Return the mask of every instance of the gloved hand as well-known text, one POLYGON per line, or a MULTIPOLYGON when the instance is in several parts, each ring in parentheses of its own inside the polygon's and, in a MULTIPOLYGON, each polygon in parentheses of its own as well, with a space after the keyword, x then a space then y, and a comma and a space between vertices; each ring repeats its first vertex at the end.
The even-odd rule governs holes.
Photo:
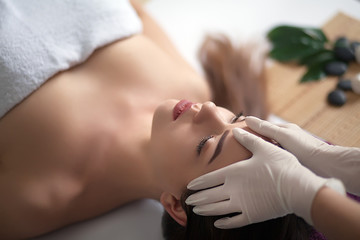
POLYGON ((344 147, 332 145, 326 143, 314 137, 303 130, 298 126, 294 124, 286 124, 278 126, 254 117, 246 117, 246 123, 252 130, 262 135, 275 140, 284 148, 296 156, 300 163, 305 166, 318 175, 326 178, 333 177, 341 180, 344 184, 348 192, 358 195, 360 195, 360 148, 344 147))
POLYGON ((256 136, 241 129, 235 128, 233 132, 238 141, 254 154, 250 159, 241 161, 202 176, 192 181, 188 184, 188 188, 192 190, 196 190, 214 187, 214 188, 203 190, 188 197, 186 203, 190 205, 195 205, 193 211, 198 214, 207 216, 214 215, 220 215, 232 213, 239 213, 238 215, 228 218, 223 218, 216 221, 214 225, 219 228, 234 228, 283 216, 290 213, 294 213, 304 218, 307 222, 311 224, 311 208, 314 197, 321 187, 326 184, 330 186, 338 186, 340 190, 343 190, 341 182, 334 179, 326 179, 315 175, 309 170, 301 165, 292 154, 256 136))

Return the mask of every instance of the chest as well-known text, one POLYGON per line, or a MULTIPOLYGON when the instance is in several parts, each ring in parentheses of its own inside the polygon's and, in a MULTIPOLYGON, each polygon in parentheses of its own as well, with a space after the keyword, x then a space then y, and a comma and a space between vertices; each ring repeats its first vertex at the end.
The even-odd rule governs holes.
POLYGON ((52 176, 66 176, 66 178, 74 176, 78 179, 85 178, 95 169, 108 166, 103 153, 108 151, 112 143, 117 141, 119 135, 128 137, 126 141, 121 142, 124 157, 134 154, 139 138, 145 137, 150 134, 152 114, 156 107, 163 101, 171 98, 180 99, 188 99, 194 102, 201 102, 209 100, 210 90, 205 80, 185 64, 173 59, 146 39, 140 37, 129 41, 119 42, 95 52, 86 62, 56 76, 49 80, 39 89, 14 109, 0 121, 0 145, 1 167, 0 172, 3 176, 10 172, 14 172, 10 181, 21 181, 15 176, 26 176, 31 179, 48 179, 52 176), (127 153, 131 149, 133 153, 127 153))
MULTIPOLYGON (((196 102, 203 102, 210 99, 210 90, 205 80, 187 65, 172 58, 146 38, 139 37, 116 43, 95 52, 86 62, 53 77, 0 121, 0 131, 1 175, 13 171, 18 175, 34 178, 57 176, 63 174, 83 177, 99 166, 106 166, 106 158, 103 154, 120 135, 128 136, 128 140, 123 142, 123 150, 131 149, 136 153, 136 145, 140 137, 145 137, 150 133, 152 114, 156 107, 163 101, 171 98, 176 99, 186 99, 196 102)), ((124 152, 124 156, 131 153, 124 152)))

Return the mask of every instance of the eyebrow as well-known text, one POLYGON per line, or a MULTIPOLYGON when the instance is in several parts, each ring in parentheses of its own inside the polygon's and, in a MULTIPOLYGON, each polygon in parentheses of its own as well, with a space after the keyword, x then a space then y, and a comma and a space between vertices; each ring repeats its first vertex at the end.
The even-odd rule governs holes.
POLYGON ((229 130, 226 130, 221 137, 218 143, 213 155, 208 163, 209 164, 215 160, 215 159, 221 152, 223 145, 225 139, 229 133, 229 130))

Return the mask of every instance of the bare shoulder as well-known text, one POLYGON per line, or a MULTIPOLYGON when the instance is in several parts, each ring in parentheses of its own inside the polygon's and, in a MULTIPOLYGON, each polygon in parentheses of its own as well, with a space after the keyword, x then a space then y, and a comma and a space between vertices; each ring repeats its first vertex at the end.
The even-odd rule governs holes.
POLYGON ((79 157, 80 139, 83 135, 77 119, 78 115, 70 113, 77 110, 72 108, 69 100, 73 100, 71 91, 77 91, 73 88, 67 89, 59 85, 55 87, 56 83, 48 83, 17 106, 0 120, 0 214, 0 239, 11 239, 28 238, 55 229, 64 225, 64 217, 68 211, 66 207, 81 195, 84 187, 82 178, 86 172, 87 167, 82 162, 87 156, 79 157))
POLYGON ((24 176, 18 173, 10 174, 0 174, 0 191, 1 195, 0 202, 0 239, 21 239, 36 236, 57 228, 63 226, 64 222, 63 218, 66 207, 77 194, 78 196, 81 191, 81 187, 74 181, 70 178, 63 175, 50 174, 45 178, 45 174, 40 174, 36 177, 28 173, 24 172, 24 176))

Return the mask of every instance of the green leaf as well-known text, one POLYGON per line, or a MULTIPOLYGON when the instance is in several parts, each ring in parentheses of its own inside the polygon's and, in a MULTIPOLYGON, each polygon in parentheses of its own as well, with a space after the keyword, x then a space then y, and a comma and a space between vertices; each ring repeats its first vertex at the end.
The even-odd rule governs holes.
POLYGON ((273 47, 279 47, 291 45, 302 45, 307 46, 313 48, 320 48, 324 46, 324 42, 317 41, 307 37, 301 37, 299 38, 295 38, 283 39, 280 41, 278 41, 272 42, 273 47))
POLYGON ((298 27, 282 25, 283 26, 278 26, 269 31, 267 35, 268 39, 273 42, 279 40, 289 38, 289 37, 298 38, 305 36, 307 36, 308 35, 304 32, 298 27))
POLYGON ((314 65, 308 68, 308 70, 303 76, 300 81, 300 83, 303 83, 313 81, 317 81, 327 76, 324 70, 324 65, 322 64, 317 64, 319 65, 314 65))
POLYGON ((321 29, 313 28, 296 27, 294 26, 282 25, 276 27, 269 31, 267 35, 268 39, 273 43, 290 42, 296 42, 300 39, 310 39, 316 41, 322 42, 326 42, 327 40, 326 36, 325 35, 321 29))
POLYGON ((335 61, 336 59, 334 52, 330 50, 324 49, 320 49, 320 50, 311 55, 305 57, 301 59, 300 58, 299 64, 310 66, 314 65, 323 64, 331 61, 335 61))
POLYGON ((318 80, 326 76, 324 69, 325 64, 336 59, 333 52, 325 48, 325 44, 328 40, 323 31, 317 28, 301 27, 285 25, 281 25, 273 28, 267 35, 274 48, 270 51, 269 56, 274 59, 284 62, 291 61, 296 61, 300 64, 304 64, 308 66, 308 70, 301 79, 301 83, 305 82, 318 80))
POLYGON ((322 30, 317 28, 304 28, 304 30, 307 34, 312 36, 313 39, 318 39, 318 40, 323 42, 327 42, 328 40, 326 36, 322 30))
POLYGON ((324 49, 314 54, 302 59, 300 63, 305 64, 308 66, 308 70, 303 76, 300 81, 300 83, 304 83, 305 82, 321 80, 322 78, 326 77, 326 74, 324 70, 324 66, 328 63, 333 61, 337 59, 336 58, 334 52, 330 50, 324 49))
POLYGON ((324 49, 324 47, 323 43, 316 42, 312 42, 311 46, 306 44, 301 43, 291 44, 287 44, 274 46, 274 48, 270 51, 269 56, 272 58, 282 62, 291 61, 298 61, 306 57, 314 54, 320 50, 324 49))

